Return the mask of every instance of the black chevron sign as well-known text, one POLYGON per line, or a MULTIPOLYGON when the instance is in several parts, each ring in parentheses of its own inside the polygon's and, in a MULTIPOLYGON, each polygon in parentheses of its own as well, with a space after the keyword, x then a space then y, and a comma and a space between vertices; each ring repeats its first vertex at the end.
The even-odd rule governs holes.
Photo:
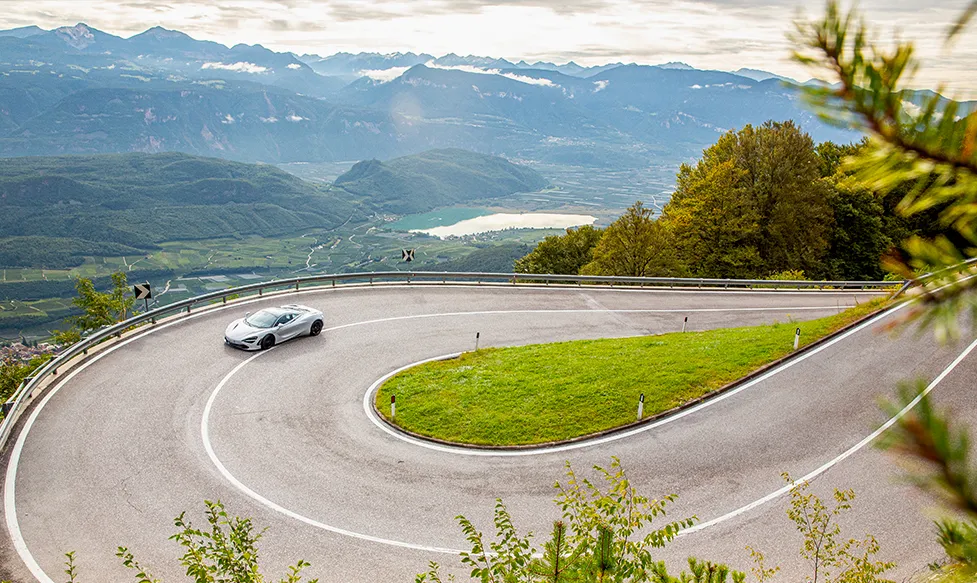
POLYGON ((151 286, 148 282, 146 283, 138 283, 134 284, 133 291, 136 299, 145 299, 152 298, 151 286))
POLYGON ((414 260, 414 256, 415 250, 413 249, 406 249, 402 251, 402 259, 406 262, 410 262, 414 260))

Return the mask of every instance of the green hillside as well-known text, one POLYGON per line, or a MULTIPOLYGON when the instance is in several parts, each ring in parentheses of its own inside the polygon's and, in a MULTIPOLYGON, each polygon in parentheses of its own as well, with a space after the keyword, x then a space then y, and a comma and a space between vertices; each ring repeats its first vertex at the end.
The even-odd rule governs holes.
POLYGON ((549 184, 540 174, 529 168, 513 164, 502 158, 457 149, 435 150, 382 162, 374 159, 360 162, 335 180, 336 186, 369 201, 385 212, 396 214, 409 214, 423 212, 437 207, 501 197, 518 192, 533 192, 549 184))
POLYGON ((330 192, 269 165, 252 165, 174 153, 166 153, 5 159, 0 170, 0 266, 57 268, 81 264, 84 256, 123 255, 154 248, 160 242, 255 235, 276 236, 308 228, 332 228, 346 221, 359 207, 346 192, 330 192))

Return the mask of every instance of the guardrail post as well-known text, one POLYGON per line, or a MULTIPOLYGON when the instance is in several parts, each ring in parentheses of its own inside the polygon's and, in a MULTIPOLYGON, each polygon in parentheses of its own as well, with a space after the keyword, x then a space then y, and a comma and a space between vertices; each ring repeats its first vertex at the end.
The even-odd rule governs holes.
POLYGON ((189 304, 187 307, 187 313, 190 314, 191 312, 191 307, 189 304))
POLYGON ((263 288, 259 288, 258 291, 258 295, 261 296, 263 295, 263 288))
POLYGON ((299 283, 300 282, 296 281, 295 286, 295 290, 298 291, 299 289, 299 283))
POLYGON ((373 279, 372 275, 369 279, 369 281, 370 285, 373 285, 374 281, 374 277, 373 279))
POLYGON ((332 281, 332 287, 335 287, 336 283, 336 281, 334 278, 332 281))

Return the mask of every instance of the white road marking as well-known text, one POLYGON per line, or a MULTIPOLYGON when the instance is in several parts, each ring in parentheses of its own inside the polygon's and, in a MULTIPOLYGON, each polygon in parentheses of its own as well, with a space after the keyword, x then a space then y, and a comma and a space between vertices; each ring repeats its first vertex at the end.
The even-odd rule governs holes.
POLYGON ((745 513, 789 492, 796 485, 809 481, 846 459, 873 441, 907 414, 970 354, 977 346, 977 341, 974 341, 915 398, 906 405, 903 409, 868 436, 835 458, 797 480, 749 504, 743 506, 726 514, 681 531, 680 535, 693 533, 710 527, 745 513))
MULTIPOLYGON (((93 356, 79 365, 47 393, 28 418, 12 449, 5 476, 4 503, 5 522, 14 547, 23 562, 35 579, 42 583, 54 583, 53 579, 45 573, 29 550, 20 527, 16 509, 16 476, 21 456, 29 433, 41 412, 54 396, 75 376, 104 357, 125 346, 148 335, 196 318, 258 302, 274 301, 276 296, 258 296, 226 305, 206 306, 204 311, 196 312, 163 324, 157 325, 116 344, 93 356)), ((426 546, 383 539, 328 526, 313 520, 298 518, 311 525, 326 528, 340 534, 345 533, 365 540, 431 552, 458 554, 458 550, 426 546)), ((578 289, 582 291, 642 293, 701 294, 703 291, 659 289, 630 290, 594 287, 578 289)), ((785 291, 709 290, 710 293, 738 293, 803 295, 836 293, 832 291, 809 291, 803 292, 785 291)), ((287 294, 296 295, 355 289, 360 287, 339 287, 333 288, 323 286, 287 294)), ((551 288, 516 288, 522 290, 565 292, 575 288, 555 286, 551 288)), ((765 310, 834 309, 830 306, 813 308, 796 307, 776 308, 748 308, 752 310, 765 310)), ((488 285, 476 286, 465 285, 452 287, 471 287, 485 289, 499 289, 488 285)), ((361 324, 403 319, 403 317, 366 321, 361 324)), ((572 312, 606 312, 614 310, 568 310, 572 312)), ((289 515, 287 510, 276 505, 269 508, 289 515)), ((270 501, 262 502, 263 498, 254 498, 267 506, 275 504, 270 501)), ((467 314, 474 315, 496 313, 500 312, 472 312, 467 314)), ((433 317, 440 314, 427 314, 413 317, 433 317)), ((332 330, 352 326, 348 324, 328 329, 332 330)), ((234 370, 238 370, 251 359, 237 365, 234 370)), ((671 310, 677 312, 685 312, 697 310, 671 310)), ((467 313, 453 313, 460 316, 467 313)), ((233 476, 226 474, 234 481, 233 476)))
POLYGON ((250 362, 274 349, 257 353, 239 364, 224 377, 213 391, 205 406, 201 422, 201 437, 208 456, 216 468, 229 483, 238 490, 259 503, 274 511, 314 527, 341 535, 387 545, 435 553, 456 555, 463 551, 458 550, 410 543, 387 539, 348 530, 323 523, 290 510, 262 496, 244 484, 228 471, 214 451, 209 436, 209 417, 214 403, 221 390, 234 375, 250 362))

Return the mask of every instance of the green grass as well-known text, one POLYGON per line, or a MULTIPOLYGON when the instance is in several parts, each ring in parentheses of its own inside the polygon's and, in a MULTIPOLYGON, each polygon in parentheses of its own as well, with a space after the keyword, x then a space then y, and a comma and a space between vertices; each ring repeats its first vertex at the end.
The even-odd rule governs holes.
POLYGON ((884 299, 867 302, 832 316, 810 321, 632 338, 578 341, 480 350, 453 360, 428 363, 396 375, 381 386, 376 397, 377 408, 388 417, 390 396, 397 395, 396 425, 415 433, 452 442, 485 445, 523 445, 558 441, 590 434, 635 422, 639 395, 645 393, 644 416, 663 412, 701 396, 792 352, 795 328, 800 328, 802 345, 809 344, 884 306, 884 299))

